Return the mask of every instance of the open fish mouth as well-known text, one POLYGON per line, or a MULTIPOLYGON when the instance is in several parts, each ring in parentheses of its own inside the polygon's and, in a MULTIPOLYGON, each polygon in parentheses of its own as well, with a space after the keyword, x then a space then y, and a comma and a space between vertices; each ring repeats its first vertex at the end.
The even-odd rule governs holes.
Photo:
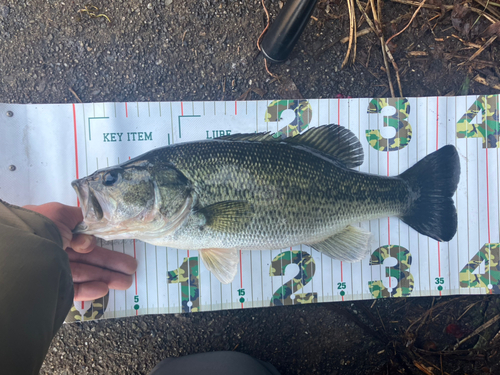
POLYGON ((84 217, 84 221, 98 221, 102 220, 103 216, 103 211, 102 207, 93 190, 87 183, 83 183, 79 180, 75 180, 71 184, 75 191, 82 206, 82 210, 84 217))

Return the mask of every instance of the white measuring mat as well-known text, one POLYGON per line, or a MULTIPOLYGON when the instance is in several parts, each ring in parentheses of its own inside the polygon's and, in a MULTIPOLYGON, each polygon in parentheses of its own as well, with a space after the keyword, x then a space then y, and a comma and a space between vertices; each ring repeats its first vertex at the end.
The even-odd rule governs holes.
POLYGON ((460 182, 454 198, 458 213, 458 232, 449 243, 440 243, 416 232, 394 217, 358 223, 373 234, 373 254, 357 263, 342 263, 305 246, 269 251, 241 251, 239 272, 231 284, 223 285, 204 267, 196 251, 159 247, 132 240, 103 242, 101 246, 134 256, 139 262, 133 286, 126 291, 112 291, 105 297, 93 302, 76 302, 67 321, 107 318, 146 314, 190 312, 365 299, 435 295, 500 293, 500 267, 499 222, 500 204, 499 143, 499 102, 497 96, 469 96, 389 99, 328 99, 264 101, 61 104, 57 105, 20 105, 0 104, 2 135, 0 139, 0 198, 17 205, 38 204, 54 201, 76 206, 77 197, 70 185, 71 181, 93 173, 96 169, 120 163, 154 148, 182 142, 209 139, 228 134, 286 130, 297 131, 332 123, 347 127, 358 136, 364 148, 365 161, 358 169, 363 172, 393 176, 400 174, 428 154, 447 144, 455 145, 460 156, 461 170, 460 182))

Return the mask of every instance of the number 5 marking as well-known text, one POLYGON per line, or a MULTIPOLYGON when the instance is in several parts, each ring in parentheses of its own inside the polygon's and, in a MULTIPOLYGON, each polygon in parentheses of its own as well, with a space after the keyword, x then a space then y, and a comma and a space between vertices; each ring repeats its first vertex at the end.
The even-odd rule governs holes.
POLYGON ((287 251, 280 254, 274 258, 270 267, 270 276, 281 276, 285 274, 285 269, 289 264, 294 263, 299 266, 299 273, 291 280, 275 291, 271 299, 270 305, 279 306, 296 304, 317 303, 317 293, 302 293, 294 295, 294 301, 290 296, 295 293, 311 281, 315 272, 315 263, 313 257, 308 253, 300 251, 287 251))

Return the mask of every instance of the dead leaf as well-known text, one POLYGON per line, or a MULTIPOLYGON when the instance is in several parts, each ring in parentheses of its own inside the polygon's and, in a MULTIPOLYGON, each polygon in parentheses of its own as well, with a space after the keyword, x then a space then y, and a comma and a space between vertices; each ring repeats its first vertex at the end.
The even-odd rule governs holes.
POLYGON ((248 96, 251 92, 253 92, 258 95, 262 98, 266 93, 264 90, 257 87, 251 87, 245 91, 240 97, 235 100, 239 101, 243 101, 247 100, 248 96))
POLYGON ((278 89, 278 93, 282 99, 303 99, 303 97, 299 91, 297 87, 291 78, 285 78, 281 80, 281 84, 278 89))
POLYGON ((468 36, 472 25, 472 20, 470 16, 471 14, 469 7, 457 1, 454 6, 451 15, 452 26, 464 36, 468 36))
POLYGON ((494 35, 496 35, 500 37, 500 22, 495 22, 486 28, 482 34, 483 36, 488 38, 494 35))

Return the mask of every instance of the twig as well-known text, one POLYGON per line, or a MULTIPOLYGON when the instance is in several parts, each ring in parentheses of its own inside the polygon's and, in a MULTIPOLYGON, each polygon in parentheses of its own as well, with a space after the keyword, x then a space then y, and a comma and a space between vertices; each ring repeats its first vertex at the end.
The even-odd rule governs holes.
POLYGON ((384 331, 386 331, 386 327, 385 326, 382 319, 378 308, 376 309, 377 311, 377 313, 381 322, 382 326, 384 329, 384 331))
POLYGON ((489 0, 488 1, 488 3, 486 4, 480 0, 475 0, 478 4, 482 5, 485 9, 487 8, 493 15, 500 19, 500 13, 495 10, 491 8, 488 8, 487 5, 493 5, 498 6, 500 5, 492 2, 489 2, 489 0))
POLYGON ((469 7, 470 10, 478 14, 483 16, 485 18, 492 23, 495 23, 499 21, 499 20, 492 16, 484 13, 483 11, 477 8, 471 7, 469 7))
MULTIPOLYGON (((419 6, 421 3, 415 1, 407 0, 392 0, 390 1, 413 6, 419 6)), ((424 5, 422 5, 422 7, 435 10, 439 10, 443 9, 439 6, 438 6, 426 4, 424 5)), ((448 11, 453 9, 454 6, 452 5, 443 5, 442 7, 446 10, 448 11)))
POLYGON ((459 65, 459 66, 465 64, 466 62, 470 62, 474 59, 486 49, 491 43, 497 39, 497 35, 494 35, 470 57, 467 61, 460 64, 459 65))
POLYGON ((435 16, 427 20, 427 22, 430 22, 435 19, 441 17, 441 16, 440 14, 436 14, 435 16))
POLYGON ((479 75, 477 75, 472 79, 475 81, 481 84, 491 87, 495 89, 500 90, 500 84, 496 83, 488 83, 488 81, 484 78, 479 75))
POLYGON ((267 59, 264 59, 265 63, 265 67, 268 74, 277 80, 279 80, 279 76, 271 72, 270 71, 268 67, 267 59))
POLYGON ((354 44, 354 51, 352 59, 352 63, 355 63, 356 59, 357 51, 357 29, 356 24, 355 7, 354 0, 349 0, 350 4, 350 7, 352 11, 353 32, 354 44))
POLYGON ((470 47, 477 48, 481 48, 481 45, 476 44, 471 42, 468 42, 462 39, 456 35, 454 34, 450 35, 462 42, 465 46, 470 47))
POLYGON ((410 329, 417 323, 423 319, 427 319, 427 316, 431 314, 433 310, 442 307, 451 302, 453 302, 457 300, 462 298, 463 297, 458 297, 447 301, 445 301, 433 306, 429 309, 419 318, 414 321, 407 329, 405 333, 405 334, 409 333, 410 329))
POLYGON ((487 6, 489 2, 489 0, 487 0, 487 2, 485 6, 484 4, 484 9, 482 9, 481 14, 480 13, 474 22, 471 27, 471 29, 473 28, 484 14, 487 8, 487 6))
POLYGON ((389 86, 391 93, 391 97, 395 98, 395 95, 391 77, 390 72, 389 66, 387 60, 388 56, 387 54, 388 48, 386 48, 384 37, 382 31, 380 27, 381 23, 380 22, 379 13, 380 9, 376 9, 374 0, 370 0, 371 5, 372 9, 372 13, 374 17, 374 22, 376 26, 377 30, 377 35, 379 35, 380 42, 381 44, 383 57, 387 75, 388 76, 389 86))
POLYGON ((404 97, 399 73, 399 69, 387 45, 385 44, 384 46, 386 50, 387 55, 395 71, 399 90, 400 92, 400 97, 404 97))
POLYGON ((407 56, 412 57, 425 57, 429 55, 428 52, 424 51, 411 51, 407 53, 407 56))
MULTIPOLYGON (((494 17, 491 16, 486 14, 481 10, 477 8, 471 7, 468 8, 468 9, 478 14, 483 15, 486 19, 492 23, 498 22, 499 20, 494 17)), ((430 9, 442 11, 440 10, 444 9, 448 11, 452 10, 454 6, 452 5, 446 5, 438 6, 426 4, 422 6, 422 7, 430 9)), ((403 4, 414 6, 419 6, 421 3, 415 1, 407 0, 391 0, 391 1, 403 4)), ((496 4, 494 3, 490 3, 490 5, 496 4)), ((484 4, 479 3, 482 5, 484 4)), ((443 30, 444 31, 447 29, 443 30)))
MULTIPOLYGON (((443 374, 443 370, 442 368, 440 369, 435 365, 427 360, 419 354, 415 352, 416 355, 422 360, 428 364, 434 367, 435 369, 440 370, 441 370, 441 374, 443 374)), ((445 372, 444 373, 444 374, 449 375, 450 375, 449 373, 445 372)), ((442 356, 441 357, 442 359, 442 356)))
POLYGON ((95 13, 99 11, 99 8, 95 6, 91 5, 86 5, 84 9, 81 9, 77 12, 82 13, 86 13, 88 14, 90 18, 95 18, 104 17, 108 22, 112 22, 111 21, 107 15, 103 14, 97 14, 95 13))
POLYGON ((368 68, 371 55, 371 53, 372 45, 370 44, 368 48, 368 54, 367 59, 365 65, 366 68, 368 68))
MULTIPOLYGON (((367 22, 372 30, 377 36, 377 37, 381 36, 378 34, 377 28, 376 30, 375 26, 371 20, 368 16, 366 12, 363 8, 359 0, 356 0, 356 2, 358 6, 359 9, 365 18, 367 22)), ((370 4, 369 2, 368 4, 370 4)))
MULTIPOLYGON (((266 26, 259 37, 257 41, 257 46, 260 52, 262 50, 260 44, 261 44, 261 40, 266 32, 270 25, 270 18, 269 13, 266 7, 264 1, 266 0, 262 0, 262 5, 266 14, 267 20, 267 24, 266 26)), ((272 77, 278 80, 279 78, 278 76, 270 72, 266 58, 264 58, 265 68, 267 73, 272 77)))
MULTIPOLYGON (((359 28, 361 27, 365 20, 365 16, 363 14, 360 18, 359 22, 357 26, 359 28)), ((365 12, 367 12, 370 7, 370 3, 368 1, 366 4, 365 10, 364 8, 365 12)))
POLYGON ((414 360, 413 365, 416 367, 422 372, 426 375, 434 375, 433 372, 429 371, 425 366, 415 361, 414 360))
POLYGON ((471 334, 460 341, 454 346, 454 350, 458 349, 459 346, 466 341, 488 328, 500 319, 500 314, 499 314, 478 328, 472 333, 471 334))
MULTIPOLYGON (((366 28, 358 32, 356 32, 356 37, 358 37, 363 36, 368 34, 373 31, 372 30, 371 28, 366 28)), ((344 44, 350 40, 350 37, 345 37, 340 40, 340 43, 344 44)))
POLYGON ((386 45, 395 37, 405 31, 410 25, 413 21, 416 16, 424 4, 425 4, 426 0, 423 0, 417 9, 414 13, 412 17, 406 26, 401 30, 397 33, 393 35, 386 41, 386 45))
POLYGON ((370 2, 372 9, 372 13, 374 17, 374 22, 371 21, 366 12, 362 6, 359 0, 356 0, 359 9, 364 16, 366 20, 370 27, 373 31, 379 38, 381 43, 383 57, 389 84, 389 88, 391 92, 391 96, 395 98, 392 82, 390 75, 389 66, 387 60, 387 58, 384 47, 385 45, 382 32, 378 27, 379 24, 375 8, 374 1, 370 0, 370 2))
POLYGON ((457 322, 473 307, 480 302, 483 302, 481 301, 481 300, 474 303, 469 305, 466 309, 459 317, 457 320, 457 322))
POLYGON ((350 26, 349 43, 347 52, 341 67, 342 69, 346 65, 349 60, 349 57, 352 49, 353 43, 354 42, 353 58, 353 62, 355 61, 356 49, 356 23, 354 9, 354 0, 347 0, 349 14, 350 22, 350 26))
POLYGON ((270 25, 270 16, 268 11, 266 7, 264 1, 266 0, 262 0, 262 5, 264 10, 266 14, 267 20, 267 24, 266 26, 260 35, 257 41, 257 46, 259 50, 260 51, 261 51, 261 47, 260 46, 261 40, 263 37, 263 36, 269 27, 270 25))
POLYGON ((70 87, 69 86, 69 91, 73 94, 80 104, 81 103, 82 103, 81 99, 78 96, 74 90, 70 87))

